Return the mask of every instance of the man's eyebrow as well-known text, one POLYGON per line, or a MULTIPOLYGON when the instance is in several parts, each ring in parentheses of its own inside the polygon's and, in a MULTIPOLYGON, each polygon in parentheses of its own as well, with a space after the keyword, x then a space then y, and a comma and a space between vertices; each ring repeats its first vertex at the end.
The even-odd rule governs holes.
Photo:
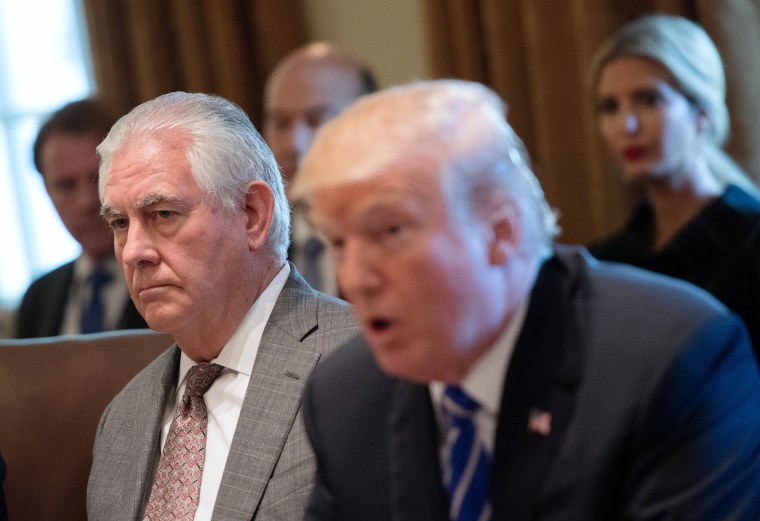
POLYGON ((149 194, 149 195, 137 201, 134 206, 138 209, 143 209, 160 204, 168 204, 181 207, 188 207, 187 203, 184 199, 174 196, 163 194, 149 194))
MULTIPOLYGON (((180 198, 173 196, 162 194, 151 194, 137 201, 134 205, 135 208, 140 209, 145 209, 160 204, 169 204, 176 207, 185 208, 188 206, 187 202, 180 198)), ((106 219, 124 216, 125 212, 112 206, 107 204, 102 204, 100 212, 101 216, 106 219)))
POLYGON ((105 204, 101 205, 100 213, 101 217, 107 220, 115 217, 119 217, 123 215, 123 212, 119 210, 112 206, 105 204))

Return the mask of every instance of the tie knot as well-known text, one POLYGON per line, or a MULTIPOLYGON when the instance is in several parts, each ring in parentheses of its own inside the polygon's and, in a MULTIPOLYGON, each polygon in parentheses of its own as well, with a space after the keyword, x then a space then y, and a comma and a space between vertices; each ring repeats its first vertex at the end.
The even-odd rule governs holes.
POLYGON ((442 404, 445 410, 451 415, 455 417, 465 418, 470 417, 479 407, 478 403, 468 396, 460 387, 454 386, 447 386, 444 393, 442 404))
POLYGON ((223 370, 223 366, 207 362, 203 362, 190 368, 188 375, 186 394, 190 394, 198 396, 203 396, 223 370))

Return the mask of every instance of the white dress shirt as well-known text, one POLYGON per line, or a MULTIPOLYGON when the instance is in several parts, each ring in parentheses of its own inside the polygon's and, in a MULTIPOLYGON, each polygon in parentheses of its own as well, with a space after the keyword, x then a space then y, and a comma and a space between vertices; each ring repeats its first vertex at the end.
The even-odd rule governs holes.
MULTIPOLYGON (((513 352, 527 312, 528 304, 527 300, 519 306, 510 322, 494 345, 477 361, 464 378, 460 386, 465 393, 480 405, 474 416, 476 432, 489 455, 493 456, 498 418, 504 383, 513 352)), ((439 429, 439 453, 443 469, 448 468, 449 455, 445 449, 446 432, 448 427, 441 403, 446 384, 440 382, 430 382, 429 387, 439 429)))
MULTIPOLYGON (((210 520, 212 515, 227 459, 251 376, 262 334, 275 303, 290 273, 289 263, 285 265, 254 303, 235 332, 217 357, 212 362, 226 367, 204 396, 208 414, 206 453, 198 508, 194 520, 199 521, 210 520)), ((168 400, 161 435, 162 450, 177 408, 185 390, 187 373, 195 363, 181 352, 176 395, 173 400, 168 400)))
MULTIPOLYGON (((83 253, 74 262, 74 271, 69 290, 59 334, 78 334, 82 332, 82 315, 84 307, 91 299, 92 289, 88 280, 95 268, 95 263, 83 253)), ((124 311, 125 305, 129 296, 123 274, 115 258, 110 258, 100 264, 101 269, 110 273, 111 279, 102 288, 102 299, 104 307, 104 330, 112 330, 116 328, 124 311)))

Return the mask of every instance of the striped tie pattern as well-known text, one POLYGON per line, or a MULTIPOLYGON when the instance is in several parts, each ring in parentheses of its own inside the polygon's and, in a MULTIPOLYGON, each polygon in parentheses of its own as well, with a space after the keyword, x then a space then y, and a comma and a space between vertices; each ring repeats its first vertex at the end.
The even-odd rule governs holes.
POLYGON ((154 483, 143 520, 158 521, 178 519, 193 520, 198 506, 205 456, 207 428, 207 410, 203 396, 223 370, 223 366, 203 362, 192 367, 188 373, 187 386, 181 402, 178 407, 167 436, 154 483))
POLYGON ((449 424, 445 448, 449 457, 448 466, 444 480, 449 499, 449 517, 451 521, 488 521, 491 513, 490 492, 490 464, 489 457, 482 442, 478 439, 473 417, 479 406, 458 387, 448 386, 444 393, 442 405, 449 424))

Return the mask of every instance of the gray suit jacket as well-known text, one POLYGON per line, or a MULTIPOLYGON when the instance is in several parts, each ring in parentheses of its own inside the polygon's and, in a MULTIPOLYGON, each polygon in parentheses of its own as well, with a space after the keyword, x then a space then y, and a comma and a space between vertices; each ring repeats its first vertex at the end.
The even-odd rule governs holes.
MULTIPOLYGON (((356 334, 357 329, 349 307, 346 303, 319 293, 310 288, 291 264, 291 273, 278 299, 265 328, 222 479, 212 518, 227 520, 293 520, 302 518, 313 485, 314 461, 300 418, 300 405, 305 382, 321 357, 356 334)), ((180 351, 175 344, 134 378, 111 403, 103 414, 95 440, 93 464, 89 478, 87 500, 88 520, 93 521, 140 520, 145 508, 160 457, 160 432, 166 403, 173 395, 176 385, 180 351)))

